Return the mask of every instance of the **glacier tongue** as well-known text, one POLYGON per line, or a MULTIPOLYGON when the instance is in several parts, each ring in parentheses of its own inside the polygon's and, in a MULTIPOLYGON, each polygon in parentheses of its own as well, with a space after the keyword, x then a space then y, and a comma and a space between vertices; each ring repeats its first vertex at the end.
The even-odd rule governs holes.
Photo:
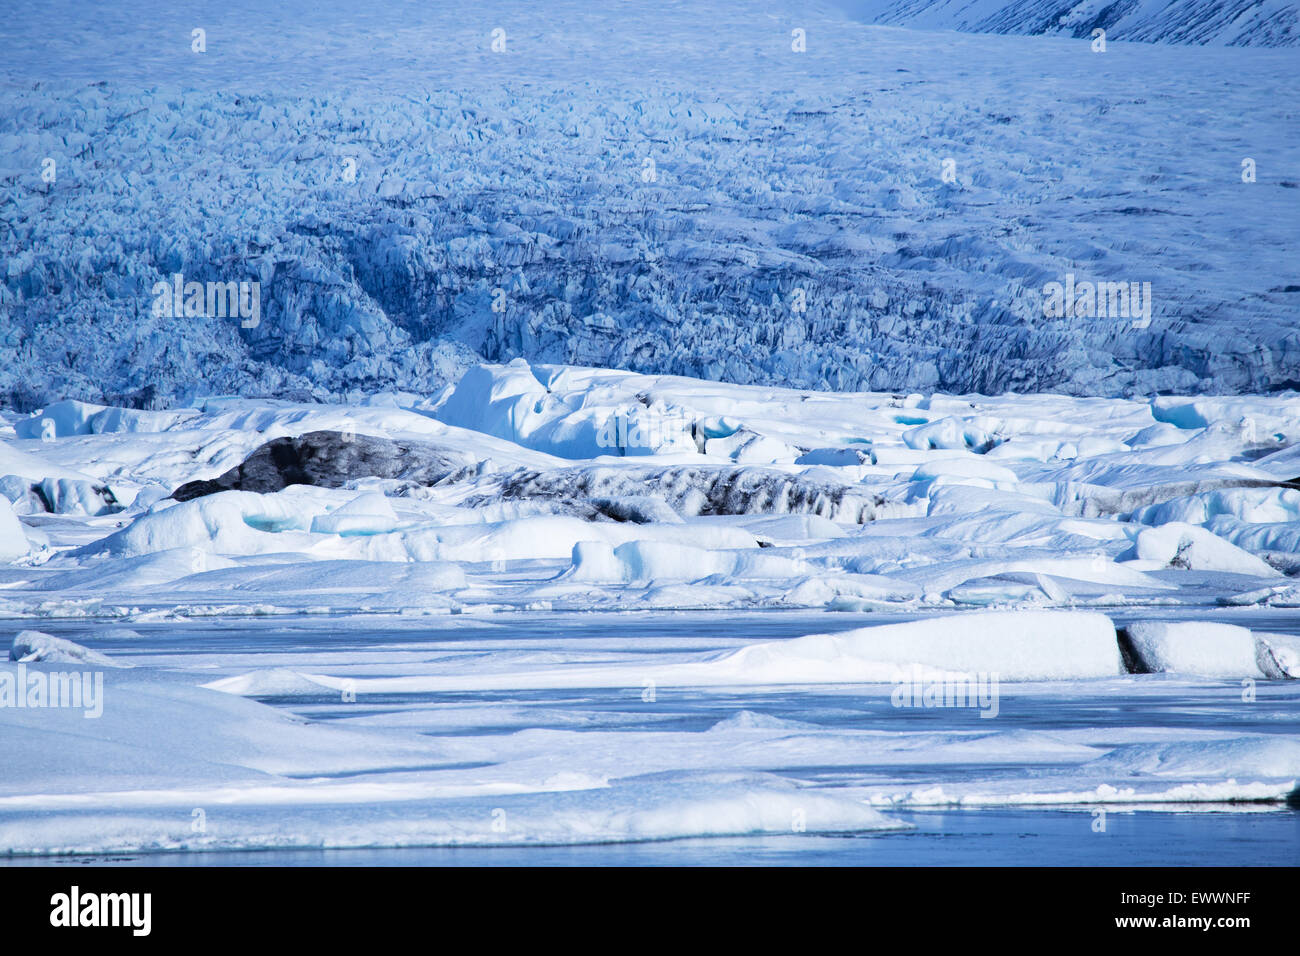
POLYGON ((588 4, 549 3, 547 22, 521 1, 485 5, 481 35, 432 11, 365 14, 360 25, 384 31, 378 57, 364 34, 332 43, 331 71, 265 46, 272 35, 313 48, 346 13, 339 2, 268 9, 235 0, 208 16, 209 53, 160 47, 141 0, 122 0, 109 42, 100 22, 68 12, 64 44, 51 50, 42 19, 11 24, 0 96, 4 205, 0 401, 27 410, 61 398, 151 408, 200 395, 234 393, 321 400, 386 389, 431 392, 482 359, 596 365, 744 383, 775 381, 811 389, 930 391, 1058 390, 1070 393, 1268 392, 1300 383, 1292 261, 1299 202, 1300 134, 1286 112, 1298 96, 1292 52, 1114 43, 1100 56, 1084 40, 925 33, 867 26, 796 4, 759 18, 740 0, 662 10, 644 0, 593 13, 588 4), (1150 320, 1045 316, 1043 289, 1070 276, 1081 282, 1151 283, 1150 320), (185 283, 259 282, 259 317, 155 314, 157 292, 180 276, 185 283), (490 52, 487 24, 501 22, 512 39, 504 57, 490 52), (268 28, 257 42, 229 43, 253 24, 268 28), (807 51, 791 51, 791 29, 806 30, 807 51), (1242 182, 1243 160, 1257 164, 1257 182, 1242 182), (1220 121, 1205 122, 1207 88, 1220 121))

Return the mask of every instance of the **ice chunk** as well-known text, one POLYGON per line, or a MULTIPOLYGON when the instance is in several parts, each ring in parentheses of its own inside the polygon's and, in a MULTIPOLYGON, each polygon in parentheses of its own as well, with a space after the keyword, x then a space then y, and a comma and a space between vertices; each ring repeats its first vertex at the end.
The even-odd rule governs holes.
POLYGON ((918 449, 970 449, 983 452, 999 444, 989 433, 969 420, 953 417, 946 417, 915 427, 903 433, 902 439, 909 448, 918 449))
POLYGON ((1109 775, 1124 777, 1140 775, 1167 776, 1182 778, 1264 778, 1283 779, 1300 777, 1300 741, 1280 735, 1253 735, 1216 740, 1129 744, 1117 747, 1109 753, 1083 765, 1087 772, 1103 771, 1109 775))
POLYGON ((1262 676, 1256 660, 1256 641, 1248 628, 1220 623, 1141 621, 1129 625, 1120 632, 1121 641, 1127 638, 1127 648, 1133 657, 1131 670, 1141 673, 1162 673, 1169 672, 1212 677, 1233 677, 1262 676))
POLYGON ((705 452, 708 456, 728 459, 739 464, 793 463, 801 454, 797 449, 773 437, 762 435, 746 428, 742 428, 727 437, 708 439, 705 444, 705 452))
POLYGON ((23 527, 8 499, 0 497, 0 561, 11 561, 26 556, 30 550, 30 544, 23 527))
MULTIPOLYGON (((425 560, 488 561, 524 558, 567 558, 572 556, 575 544, 584 541, 602 541, 614 547, 634 540, 659 541, 672 545, 683 537, 681 525, 607 522, 594 523, 561 516, 537 516, 479 525, 452 526, 424 532, 411 532, 403 536, 412 555, 425 560)), ((688 536, 698 545, 709 550, 758 549, 758 542, 752 535, 738 528, 713 526, 692 529, 688 536)))
POLYGON ((1203 525, 1220 516, 1230 516, 1251 524, 1300 522, 1300 491, 1284 488, 1236 488, 1215 490, 1192 496, 1181 497, 1139 509, 1132 514, 1132 520, 1150 525, 1159 525, 1175 522, 1203 525))
POLYGON ((15 433, 21 439, 50 439, 90 433, 92 419, 107 407, 68 399, 51 404, 41 411, 14 424, 15 433))
POLYGON ((955 672, 996 674, 1000 680, 1015 681, 1107 677, 1123 672, 1113 624, 1105 615, 1089 612, 1018 611, 974 612, 823 635, 812 635, 782 642, 763 643, 740 649, 717 663, 718 669, 754 683, 883 682, 895 680, 902 671, 918 666, 924 673, 938 675, 955 672))
MULTIPOLYGON (((1001 681, 1033 681, 1114 677, 1124 674, 1114 626, 1108 617, 1094 612, 1023 610, 970 612, 852 630, 837 634, 815 634, 788 640, 756 643, 699 660, 667 663, 572 664, 505 671, 449 673, 395 677, 357 678, 353 684, 358 693, 412 693, 542 688, 641 687, 647 679, 662 687, 786 685, 799 684, 886 684, 914 676, 937 679, 982 674, 1001 681)), ((238 694, 257 693, 262 671, 218 680, 206 686, 238 694)), ((309 673, 308 680, 343 688, 342 678, 309 673)))
POLYGON ((1008 468, 982 458, 972 456, 967 458, 946 458, 923 463, 914 471, 913 480, 917 482, 936 482, 941 480, 951 483, 961 483, 966 480, 975 478, 976 482, 998 484, 1014 484, 1018 480, 1016 474, 1008 468))
MULTIPOLYGON (((331 781, 312 789, 263 786, 246 788, 232 805, 221 807, 221 826, 199 836, 193 832, 185 792, 163 792, 150 806, 164 811, 147 814, 110 805, 76 815, 24 815, 16 822, 0 821, 0 849, 28 853, 51 845, 87 853, 131 849, 244 849, 265 847, 484 846, 590 844, 752 834, 790 834, 793 825, 810 834, 902 830, 909 826, 850 796, 805 788, 771 773, 696 771, 627 775, 609 783, 586 773, 564 772, 548 776, 549 790, 479 797, 428 795, 417 786, 403 799, 400 791, 378 791, 372 782, 361 786, 331 781), (299 801, 303 809, 288 815, 283 809, 286 798, 299 801)), ((368 738, 352 733, 361 744, 368 738)))
POLYGON ((920 589, 914 584, 897 578, 880 575, 859 574, 823 575, 810 577, 794 585, 784 596, 783 604, 814 606, 824 605, 831 611, 860 611, 891 603, 914 601, 921 597, 920 589))
POLYGON ((1233 397, 1193 397, 1161 396, 1152 401, 1152 415, 1157 421, 1172 424, 1183 429, 1207 428, 1223 423, 1244 423, 1240 429, 1259 437, 1268 432, 1276 432, 1293 441, 1300 436, 1300 406, 1293 400, 1275 398, 1233 397))
POLYGON ((1256 659, 1260 669, 1267 677, 1278 679, 1300 679, 1300 636, 1258 632, 1255 636, 1257 654, 1256 659))
POLYGON ((245 555, 293 549, 290 540, 276 541, 273 532, 296 529, 306 531, 314 517, 308 504, 278 495, 265 495, 239 491, 227 491, 182 502, 164 510, 142 514, 125 527, 81 550, 85 554, 106 553, 121 556, 138 556, 176 548, 195 547, 220 554, 245 555))
POLYGON ((1208 571, 1222 571, 1266 577, 1280 577, 1280 573, 1261 559, 1222 539, 1205 529, 1177 521, 1139 531, 1132 547, 1118 557, 1122 561, 1137 560, 1154 562, 1172 567, 1208 571))
POLYGON ((50 404, 43 410, 14 423, 15 434, 22 439, 52 439, 79 435, 124 432, 160 432, 195 414, 194 410, 155 411, 106 406, 71 400, 65 400, 50 404))
POLYGON ((865 447, 852 447, 816 448, 802 454, 795 459, 795 464, 804 465, 816 465, 830 467, 857 466, 871 461, 870 451, 865 447))
POLYGON ((1217 599, 1219 604, 1227 606, 1248 606, 1260 604, 1284 607, 1300 607, 1300 587, 1282 584, 1221 596, 1217 599))
POLYGON ((695 581, 717 574, 727 578, 757 578, 787 580, 807 573, 808 565, 802 561, 757 550, 709 550, 670 541, 632 540, 612 549, 605 542, 579 542, 574 546, 572 568, 561 576, 576 581, 610 582, 695 581))
POLYGON ((18 633, 14 639, 9 654, 9 660, 22 663, 72 663, 114 667, 126 667, 131 665, 114 661, 105 655, 68 640, 56 637, 40 631, 25 630, 18 633))
POLYGON ((710 732, 740 731, 749 730, 784 730, 803 731, 819 729, 819 725, 803 721, 785 719, 745 709, 719 721, 710 728, 710 732))
POLYGON ((396 529, 399 519, 387 498, 381 494, 372 492, 360 495, 328 514, 315 516, 312 520, 311 531, 315 533, 354 534, 372 534, 390 532, 396 529))
POLYGON ((973 579, 947 591, 945 597, 958 604, 981 606, 1012 604, 1066 604, 1070 595, 1047 575, 1012 572, 1004 575, 997 575, 973 579))
MULTIPOLYGON (((842 538, 845 534, 844 528, 832 521, 817 514, 802 513, 777 516, 744 517, 738 520, 738 524, 764 541, 779 545, 795 544, 842 538)), ((696 519, 707 522, 712 519, 696 519)))
POLYGON ((95 516, 118 512, 130 505, 134 497, 133 491, 123 487, 112 488, 104 483, 64 477, 47 477, 33 487, 33 491, 47 512, 62 514, 81 514, 95 516))

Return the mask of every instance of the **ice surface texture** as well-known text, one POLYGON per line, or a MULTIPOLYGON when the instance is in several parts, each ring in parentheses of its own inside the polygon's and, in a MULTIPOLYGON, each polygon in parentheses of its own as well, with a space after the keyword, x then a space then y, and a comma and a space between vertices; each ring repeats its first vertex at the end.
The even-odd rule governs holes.
POLYGON ((750 607, 893 611, 1002 607, 1297 606, 1300 598, 1289 576, 1300 570, 1300 402, 1284 397, 1084 399, 1047 395, 1000 397, 813 392, 517 361, 475 368, 435 397, 389 393, 349 406, 216 398, 165 413, 62 403, 15 421, 0 449, 0 610, 11 617, 211 613, 384 609, 419 614, 547 606, 562 609, 750 607))
POLYGON ((11 661, 0 663, 0 852, 607 842, 727 834, 871 831, 895 828, 891 807, 1284 804, 1296 800, 1300 750, 1293 737, 1300 644, 1288 615, 1300 594, 1300 401, 1279 392, 1300 382, 1295 242, 1300 203, 1294 3, 990 3, 527 2, 360 4, 347 0, 84 4, 58 0, 0 25, 0 616, 15 621, 11 661), (1041 290, 1067 278, 1152 284, 1152 320, 1045 317, 1041 290), (259 282, 258 318, 157 315, 154 284, 180 274, 186 282, 259 282), (15 687, 93 671, 102 710, 16 705, 15 687), (890 692, 974 677, 979 706, 938 711, 890 692), (976 36, 866 26, 868 20, 1052 37, 976 36), (1092 52, 1092 27, 1108 29, 1107 52, 1092 52))
POLYGON ((921 29, 953 29, 974 32, 1049 35, 1091 38, 1094 30, 1103 29, 1113 40, 1246 46, 1293 46, 1300 43, 1300 8, 1289 0, 1130 0, 1120 3, 1103 0, 830 0, 837 7, 866 22, 891 24, 921 29))
POLYGON ((924 33, 860 25, 833 8, 720 4, 481 4, 470 14, 445 5, 364 13, 339 1, 265 9, 242 1, 166 11, 131 0, 89 17, 73 4, 9 23, 0 39, 0 193, 3 197, 0 400, 27 410, 64 397, 148 407, 212 392, 321 399, 384 388, 432 391, 480 359, 562 362, 812 388, 976 391, 1039 390, 1112 395, 1162 391, 1267 392, 1300 383, 1294 250, 1300 213, 1300 134, 1288 111, 1299 96, 1295 51, 1113 42, 1102 55, 1085 40, 924 33), (1122 318, 1044 318, 1042 287, 1069 274, 1088 281, 1151 282, 1154 310, 1146 327, 1122 318), (261 320, 154 317, 152 287, 178 273, 188 281, 260 281, 261 320), (190 52, 190 29, 207 29, 207 53, 190 52), (491 29, 506 30, 506 53, 491 52, 491 29), (791 30, 806 30, 807 51, 792 51, 791 30), (1242 182, 1243 160, 1255 161, 1257 182, 1242 182), (56 162, 55 182, 41 179, 45 159, 56 162))

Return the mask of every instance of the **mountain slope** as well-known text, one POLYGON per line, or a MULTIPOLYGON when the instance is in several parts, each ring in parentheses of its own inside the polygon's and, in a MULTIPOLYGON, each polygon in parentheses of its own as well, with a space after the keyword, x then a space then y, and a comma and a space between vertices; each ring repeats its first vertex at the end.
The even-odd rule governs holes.
POLYGON ((931 30, 949 29, 970 32, 1091 37, 1093 29, 1105 29, 1109 40, 1238 46, 1294 46, 1300 43, 1300 6, 1290 0, 833 0, 836 4, 864 22, 931 30))

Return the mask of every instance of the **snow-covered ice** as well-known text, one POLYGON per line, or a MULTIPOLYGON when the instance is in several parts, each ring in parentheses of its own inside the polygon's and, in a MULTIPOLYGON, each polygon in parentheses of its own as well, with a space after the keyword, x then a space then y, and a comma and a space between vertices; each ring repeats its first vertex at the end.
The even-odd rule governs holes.
POLYGON ((497 608, 769 607, 939 609, 1023 607, 1072 608, 1278 603, 1300 561, 1290 530, 1300 522, 1300 464, 1291 452, 1300 412, 1275 399, 1205 406, 1191 417, 1167 401, 806 392, 517 362, 478 368, 436 395, 349 406, 216 398, 139 425, 158 413, 119 409, 95 412, 100 429, 24 439, 45 412, 15 421, 0 460, 10 530, 0 607, 12 618, 77 613, 128 618, 140 612, 205 613, 205 609, 398 608, 435 614, 497 608), (366 446, 405 449, 403 464, 376 478, 366 446), (292 441, 300 460, 252 469, 263 448, 292 441), (810 449, 853 454, 835 464, 806 462, 810 449), (950 439, 918 441, 916 433, 936 423, 950 439), (713 436, 747 434, 748 455, 713 436), (51 495, 57 482, 75 484, 78 494, 51 495), (1257 415, 1272 431, 1246 427, 1257 415))
MULTIPOLYGON (((0 788, 0 838, 15 853, 316 847, 565 844, 762 833, 882 832, 900 828, 890 810, 948 807, 1272 808, 1282 812, 1300 777, 1300 748, 1291 732, 1298 700, 1293 682, 1260 681, 1258 702, 1242 703, 1237 682, 1165 674, 1003 683, 996 719, 984 720, 979 710, 902 700, 898 689, 945 675, 904 671, 901 683, 859 683, 860 674, 777 674, 775 682, 693 687, 653 681, 701 656, 728 661, 738 674, 751 647, 773 661, 784 644, 799 659, 799 641, 752 642, 745 632, 775 626, 787 634, 815 626, 807 615, 635 616, 619 621, 549 613, 429 624, 364 617, 227 622, 221 638, 207 623, 141 623, 136 634, 98 640, 135 667, 106 671, 103 714, 91 721, 74 709, 0 708, 9 758, 0 788), (509 675, 543 670, 609 676, 552 690, 506 690, 509 675), (790 677, 824 681, 790 686, 790 677)), ((830 635, 850 645, 870 641, 872 627, 830 635)), ((934 634, 951 621, 932 618, 917 623, 934 634)))
POLYGON ((0 842, 13 853, 272 848, 606 843, 710 835, 895 831, 907 825, 889 813, 939 807, 1286 807, 1300 780, 1300 746, 1293 731, 1300 703, 1295 551, 1274 529, 1296 523, 1296 409, 1277 399, 1188 400, 815 392, 521 362, 477 368, 443 391, 342 406, 219 397, 167 412, 56 407, 53 434, 34 416, 11 416, 0 459, 13 472, 0 479, 22 539, 0 571, 0 608, 18 634, 0 683, 7 760, 0 803, 0 842), (33 672, 50 686, 88 668, 103 676, 102 713, 17 703, 33 672), (375 476, 375 449, 401 449, 375 476), (77 494, 49 495, 58 481, 76 482, 77 494), (1196 720, 1169 716, 1193 700, 1196 720))
POLYGON ((1300 365, 1295 258, 1300 199, 1296 5, 1292 1, 782 0, 424 3, 114 3, 88 16, 78 0, 54 0, 0 25, 0 649, 0 855, 312 848, 566 845, 786 834, 902 834, 916 812, 997 808, 1292 812, 1300 797, 1300 365), (1049 308, 1051 284, 1087 289, 1060 315, 1049 308), (222 310, 186 302, 191 280, 222 310))

